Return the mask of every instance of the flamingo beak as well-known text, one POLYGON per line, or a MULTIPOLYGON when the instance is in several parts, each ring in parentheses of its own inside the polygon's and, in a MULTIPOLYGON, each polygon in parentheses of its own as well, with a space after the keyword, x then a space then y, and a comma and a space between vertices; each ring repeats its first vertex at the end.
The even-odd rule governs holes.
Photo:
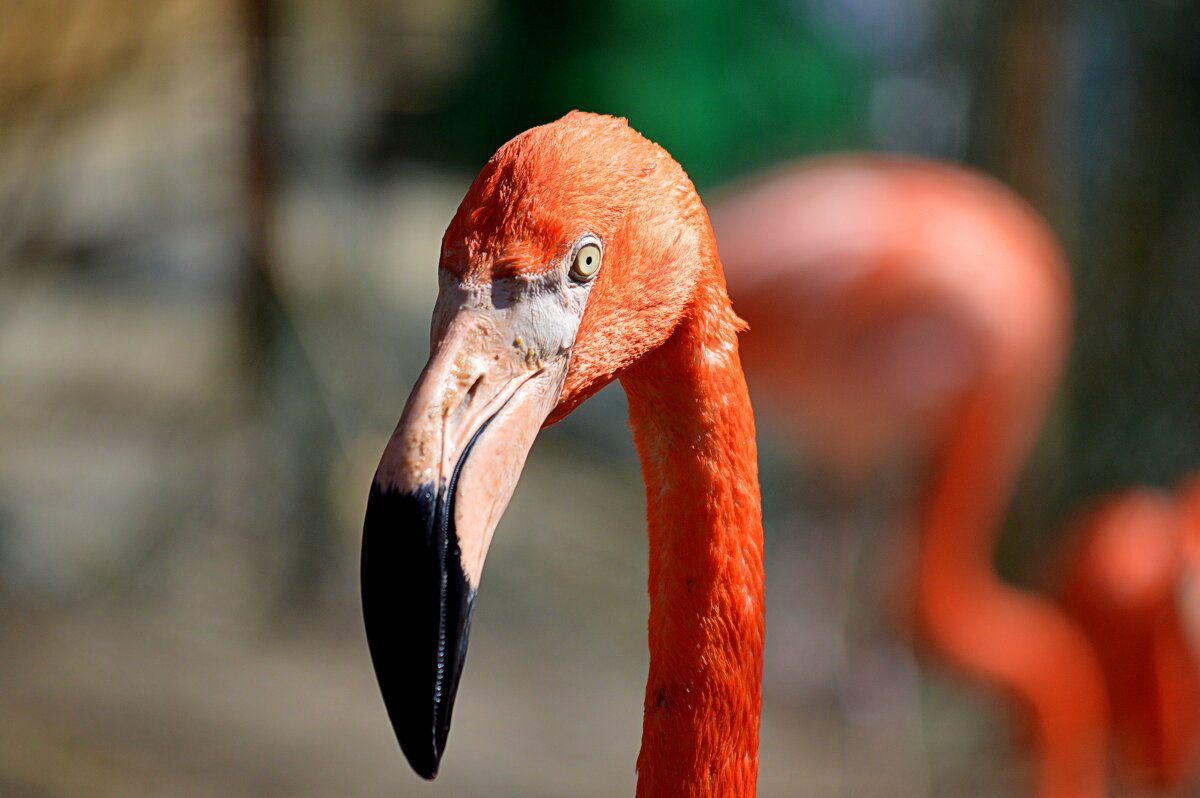
POLYGON ((474 600, 491 537, 509 501, 534 438, 559 398, 569 359, 569 349, 548 358, 531 356, 500 318, 481 309, 463 309, 454 313, 436 344, 383 456, 369 494, 362 544, 361 581, 364 620, 371 657, 393 729, 412 768, 425 779, 435 778, 446 742, 453 705, 466 653, 474 600))

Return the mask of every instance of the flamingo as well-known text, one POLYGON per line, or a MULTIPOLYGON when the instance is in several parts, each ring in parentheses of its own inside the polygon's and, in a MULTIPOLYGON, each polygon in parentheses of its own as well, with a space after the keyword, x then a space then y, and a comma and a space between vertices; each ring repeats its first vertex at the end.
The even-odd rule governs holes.
POLYGON ((1063 558, 1065 575, 1061 589, 1063 604, 1091 639, 1105 674, 1111 706, 1117 769, 1133 786, 1162 793, 1177 793, 1196 778, 1200 743, 1200 650, 1196 648, 1200 605, 1200 558, 1200 479, 1193 477, 1174 494, 1145 487, 1128 488, 1104 498, 1086 510, 1076 524, 1076 535, 1063 558))
POLYGON ((744 361, 757 402, 791 411, 780 416, 851 486, 905 447, 925 446, 931 455, 916 508, 918 548, 912 574, 913 622, 919 638, 970 676, 1014 697, 1029 717, 1038 754, 1033 792, 1041 798, 1095 798, 1105 793, 1106 700, 1100 668, 1082 631, 1052 601, 1001 582, 992 564, 1006 503, 1061 375, 1070 324, 1069 284, 1063 258, 1051 232, 1031 208, 1002 186, 976 173, 932 160, 881 156, 836 156, 775 170, 714 201, 713 222, 735 305, 752 327, 743 342, 744 361))
POLYGON ((749 798, 755 794, 763 636, 762 532, 753 417, 738 355, 737 333, 745 327, 731 308, 706 211, 685 172, 663 149, 640 136, 621 119, 573 111, 558 121, 526 131, 502 146, 476 177, 444 234, 439 269, 439 296, 433 313, 431 354, 382 457, 369 494, 362 545, 361 576, 364 620, 374 668, 399 745, 418 775, 434 778, 444 749, 467 646, 472 610, 488 545, 539 427, 556 422, 614 377, 622 381, 646 485, 650 567, 649 667, 636 795, 644 797, 749 798))

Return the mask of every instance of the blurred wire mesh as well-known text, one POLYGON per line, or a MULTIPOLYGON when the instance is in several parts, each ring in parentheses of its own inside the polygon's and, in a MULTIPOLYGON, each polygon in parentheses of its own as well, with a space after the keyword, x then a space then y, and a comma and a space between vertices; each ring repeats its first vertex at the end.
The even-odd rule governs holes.
MULTIPOLYGON (((509 136, 577 107, 621 115, 683 162, 703 192, 766 163, 832 149, 889 149, 970 160, 1006 180, 1045 211, 1070 248, 1078 291, 1078 333, 1068 385, 1014 507, 1001 564, 1015 578, 1037 582, 1059 540, 1051 530, 1081 498, 1130 481, 1170 482, 1199 461, 1200 333, 1200 97, 1197 7, 1183 2, 982 2, 847 0, 563 3, 387 0, 3 0, 0 4, 0 657, 0 792, 6 796, 605 795, 632 791, 644 672, 645 565, 641 489, 619 392, 611 388, 541 439, 495 542, 449 753, 435 786, 420 785, 393 746, 363 644, 356 598, 357 535, 373 466, 425 355, 439 238, 474 171, 509 136)), ((881 475, 869 501, 839 499, 815 462, 763 435, 770 606, 762 795, 948 796, 1013 794, 1023 776, 1005 709, 933 671, 923 674, 884 616, 890 588, 881 582, 920 456, 881 475)))

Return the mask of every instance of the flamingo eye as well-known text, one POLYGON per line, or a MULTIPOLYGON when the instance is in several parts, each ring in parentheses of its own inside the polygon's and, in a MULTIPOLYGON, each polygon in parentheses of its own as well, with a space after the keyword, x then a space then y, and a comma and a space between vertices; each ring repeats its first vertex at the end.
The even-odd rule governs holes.
POLYGON ((578 282, 587 282, 594 278, 599 268, 601 260, 601 250, 596 244, 586 244, 580 248, 576 254, 570 270, 570 277, 578 282))

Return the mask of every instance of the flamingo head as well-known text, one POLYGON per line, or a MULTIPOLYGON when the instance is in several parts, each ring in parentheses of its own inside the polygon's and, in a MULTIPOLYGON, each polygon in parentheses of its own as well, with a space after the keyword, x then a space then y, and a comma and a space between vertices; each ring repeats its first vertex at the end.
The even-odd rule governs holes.
POLYGON ((666 152, 615 118, 574 112, 556 122, 526 131, 503 146, 476 177, 444 235, 439 268, 439 296, 433 313, 431 354, 383 455, 371 488, 364 526, 361 572, 364 619, 375 672, 400 746, 418 775, 432 779, 438 770, 465 655, 473 605, 488 547, 539 428, 560 418, 665 340, 686 312, 705 278, 723 288, 705 212, 686 174, 666 152))

